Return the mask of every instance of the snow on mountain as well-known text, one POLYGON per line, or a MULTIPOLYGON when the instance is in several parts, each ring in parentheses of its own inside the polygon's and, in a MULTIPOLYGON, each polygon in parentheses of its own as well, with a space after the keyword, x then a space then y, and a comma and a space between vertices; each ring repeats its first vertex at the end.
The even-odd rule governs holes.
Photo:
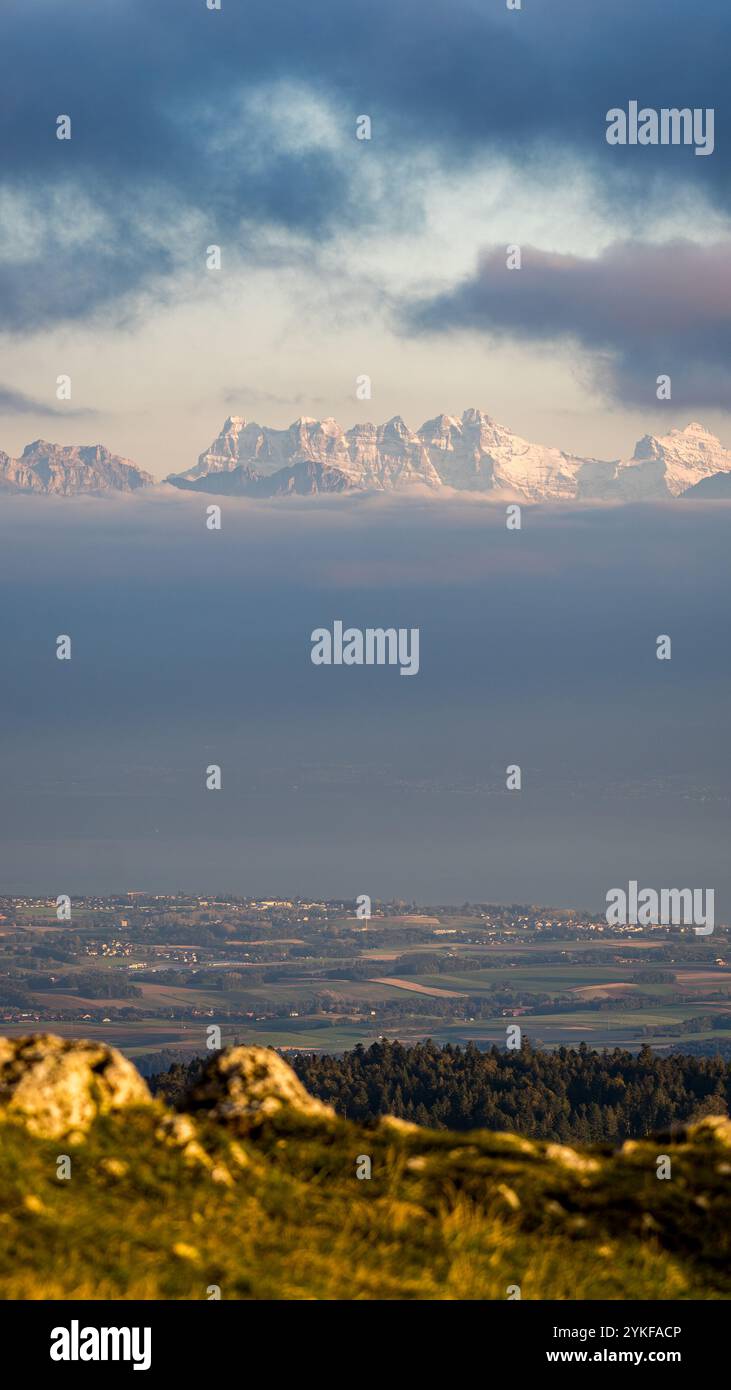
POLYGON ((462 490, 494 491, 539 500, 576 497, 576 478, 578 469, 585 461, 566 454, 557 449, 530 443, 496 422, 481 411, 470 408, 460 418, 443 415, 425 423, 418 432, 443 483, 462 490))
POLYGON ((190 481, 221 472, 230 472, 242 466, 262 477, 270 475, 297 462, 313 462, 340 467, 346 472, 352 471, 346 441, 340 426, 332 419, 319 421, 303 416, 284 430, 260 426, 241 417, 229 417, 208 450, 201 453, 195 466, 175 477, 190 481))
POLYGON ((155 484, 153 477, 128 460, 113 454, 102 445, 84 446, 59 446, 40 439, 26 446, 21 457, 15 460, 0 451, 0 492, 25 493, 71 496, 87 493, 118 492, 129 492, 155 484))
POLYGON ((708 476, 731 471, 731 453, 701 424, 692 421, 683 429, 674 429, 664 436, 646 435, 637 443, 633 457, 618 466, 616 479, 625 497, 678 496, 708 476))
MULTIPOLYGON (((337 469, 352 488, 379 489, 403 486, 414 481, 438 488, 442 484, 420 439, 410 432, 399 416, 383 425, 357 425, 346 433, 332 417, 321 421, 302 416, 285 430, 263 427, 239 417, 229 417, 209 449, 202 453, 194 467, 167 480, 178 486, 209 478, 218 473, 243 470, 235 490, 246 490, 247 480, 259 495, 258 481, 301 464, 316 464, 328 469, 337 469)), ((290 491, 289 479, 282 478, 282 491, 290 491)))
POLYGON ((466 410, 461 418, 441 415, 412 432, 399 415, 381 425, 359 424, 344 432, 334 419, 318 421, 302 417, 286 430, 273 429, 230 416, 216 440, 191 469, 167 479, 176 486, 194 486, 199 491, 220 490, 216 474, 238 472, 236 484, 225 489, 262 495, 262 481, 269 478, 266 495, 277 495, 282 469, 281 491, 291 491, 291 480, 286 471, 303 463, 317 464, 340 473, 339 485, 360 490, 393 490, 415 485, 437 490, 445 485, 463 490, 498 491, 535 499, 576 496, 575 474, 581 462, 557 450, 527 443, 477 410, 466 410))
MULTIPOLYGON (((660 500, 687 494, 724 497, 726 480, 731 478, 731 451, 697 421, 659 436, 644 435, 630 458, 611 461, 580 457, 521 438, 480 410, 468 409, 460 416, 438 415, 413 432, 399 415, 383 424, 361 423, 346 431, 331 417, 320 421, 304 416, 285 429, 273 429, 235 416, 226 420, 221 432, 193 467, 166 480, 177 488, 215 494, 272 497, 283 495, 420 489, 436 493, 446 488, 535 502, 580 500, 633 501, 660 500)), ((22 492, 71 496, 83 493, 128 492, 153 485, 155 479, 131 462, 100 446, 59 446, 37 439, 17 460, 0 451, 0 492, 22 492)))
POLYGON ((167 480, 175 486, 202 491, 268 496, 297 491, 391 490, 417 486, 435 491, 445 487, 534 501, 559 500, 653 500, 678 496, 707 477, 731 471, 731 455, 716 437, 696 422, 662 436, 643 436, 631 458, 611 461, 580 457, 521 438, 480 410, 468 409, 460 417, 440 414, 412 432, 399 415, 381 425, 363 423, 345 431, 331 418, 320 421, 303 416, 287 429, 273 429, 231 416, 210 448, 202 453, 194 467, 167 480))

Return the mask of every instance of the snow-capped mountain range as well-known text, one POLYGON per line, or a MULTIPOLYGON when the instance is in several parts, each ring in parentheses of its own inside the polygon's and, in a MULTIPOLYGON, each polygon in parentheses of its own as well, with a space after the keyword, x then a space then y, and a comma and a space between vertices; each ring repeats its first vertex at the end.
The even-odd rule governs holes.
MULTIPOLYGON (((333 419, 300 418, 286 429, 269 428, 239 417, 229 417, 215 440, 190 470, 168 476, 166 483, 177 488, 216 495, 263 497, 312 494, 427 490, 433 494, 453 489, 534 502, 584 500, 625 501, 659 500, 675 497, 721 498, 731 496, 731 453, 702 425, 694 422, 661 436, 644 435, 629 458, 610 461, 578 456, 521 438, 478 409, 468 409, 459 417, 440 414, 413 432, 398 415, 382 425, 367 423, 345 430, 333 419)), ((0 452, 0 492, 61 494, 129 492, 154 486, 156 479, 129 460, 113 454, 103 446, 59 446, 39 440, 27 446, 18 460, 0 452)))
POLYGON ((652 500, 680 496, 703 480, 731 472, 731 454, 716 437, 696 422, 662 436, 643 436, 630 459, 610 461, 581 457, 522 439, 478 409, 468 409, 460 417, 439 415, 413 432, 398 415, 383 425, 363 424, 344 431, 334 419, 301 418, 287 429, 272 429, 235 416, 227 419, 220 434, 191 469, 166 479, 176 487, 215 494, 267 497, 288 494, 404 489, 416 486, 436 491, 447 487, 533 501, 562 500, 652 500))

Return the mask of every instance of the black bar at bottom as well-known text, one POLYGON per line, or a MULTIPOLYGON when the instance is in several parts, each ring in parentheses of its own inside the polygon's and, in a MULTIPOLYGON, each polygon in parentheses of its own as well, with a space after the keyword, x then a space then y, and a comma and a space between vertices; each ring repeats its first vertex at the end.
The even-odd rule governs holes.
POLYGON ((665 1373, 712 1370, 729 1321, 725 1302, 533 1302, 424 1304, 395 1302, 325 1303, 70 1301, 54 1302, 0 1303, 0 1346, 20 1370, 43 1372, 50 1382, 70 1374, 91 1385, 108 1376, 132 1376, 142 1383, 178 1372, 188 1385, 196 1375, 238 1373, 244 1378, 291 1371, 299 1376, 314 1369, 328 1379, 387 1370, 391 1379, 401 1365, 411 1378, 421 1370, 433 1379, 435 1353, 442 1353, 455 1376, 470 1368, 523 1371, 661 1368, 665 1373))

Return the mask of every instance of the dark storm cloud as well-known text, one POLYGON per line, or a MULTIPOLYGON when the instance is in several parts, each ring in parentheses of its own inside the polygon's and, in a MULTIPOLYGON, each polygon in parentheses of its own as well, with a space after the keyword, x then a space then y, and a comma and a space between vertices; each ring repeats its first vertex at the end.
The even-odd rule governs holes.
POLYGON ((547 253, 528 245, 522 248, 522 268, 507 271, 505 246, 485 251, 474 274, 452 290, 410 307, 405 318, 408 330, 419 333, 466 329, 528 342, 570 341, 584 347, 591 356, 589 369, 604 392, 624 403, 648 405, 655 397, 657 375, 668 374, 672 379, 672 399, 677 405, 731 408, 731 241, 703 247, 683 240, 663 245, 616 243, 594 259, 547 253))
POLYGON ((173 277, 196 270, 199 279, 208 243, 224 244, 227 265, 241 257, 251 264, 271 264, 281 253, 265 248, 250 231, 240 228, 241 219, 282 227, 309 235, 325 232, 337 200, 334 160, 326 153, 313 153, 293 161, 274 156, 269 165, 236 172, 227 186, 216 189, 212 172, 206 173, 206 188, 164 173, 157 179, 149 169, 150 186, 145 187, 132 167, 113 181, 105 169, 76 168, 63 210, 54 209, 45 195, 38 196, 29 183, 4 184, 28 199, 32 215, 41 228, 35 255, 30 258, 21 242, 19 264, 10 259, 0 264, 0 330, 30 331, 55 322, 85 320, 98 311, 118 306, 117 321, 125 322, 130 297, 140 290, 160 302, 176 291, 173 277), (89 197, 100 225, 69 244, 64 225, 78 222, 83 232, 89 197), (191 232, 185 221, 191 214, 208 219, 199 232, 191 232), (75 194, 81 199, 78 213, 72 208, 75 194))
POLYGON ((30 194, 35 234, 32 258, 23 244, 22 229, 17 234, 19 261, 0 260, 0 330, 32 331, 52 322, 83 320, 101 307, 114 303, 149 281, 166 279, 175 266, 175 256, 161 243, 154 229, 149 229, 130 215, 130 208, 120 201, 119 193, 101 183, 95 188, 93 212, 100 224, 99 231, 69 243, 66 227, 83 226, 89 215, 82 188, 75 182, 67 191, 62 207, 55 206, 46 189, 30 194))
MULTIPOLYGON (((319 239, 340 227, 390 217, 398 176, 380 197, 365 188, 358 169, 372 151, 354 140, 340 152, 279 144, 264 120, 240 114, 239 98, 282 82, 299 84, 334 102, 350 131, 356 115, 367 111, 374 122, 373 150, 394 158, 393 171, 413 152, 431 151, 448 166, 493 152, 522 162, 571 157, 599 173, 606 198, 630 200, 686 181, 725 204, 728 199, 726 55, 731 19, 726 0, 667 4, 669 0, 621 0, 597 6, 570 0, 508 12, 501 0, 478 4, 471 0, 371 0, 366 4, 321 0, 301 5, 282 0, 225 1, 220 12, 208 11, 202 0, 126 0, 92 8, 83 0, 36 0, 31 14, 25 0, 6 0, 3 18, 4 185, 34 196, 50 181, 78 181, 92 201, 118 206, 112 229, 88 253, 78 301, 54 285, 54 249, 39 260, 36 297, 1 286, 0 313, 10 328, 87 312, 170 272, 161 236, 159 256, 151 252, 155 229, 130 219, 125 206, 152 191, 170 219, 187 210, 202 212, 219 235, 232 234, 241 222, 280 225, 319 239), (609 149, 604 139, 606 110, 632 98, 648 105, 716 106, 716 152, 698 160, 690 149, 609 149), (55 118, 60 112, 73 117, 73 140, 55 140, 55 118)), ((66 278, 64 265, 55 262, 55 279, 66 278)))

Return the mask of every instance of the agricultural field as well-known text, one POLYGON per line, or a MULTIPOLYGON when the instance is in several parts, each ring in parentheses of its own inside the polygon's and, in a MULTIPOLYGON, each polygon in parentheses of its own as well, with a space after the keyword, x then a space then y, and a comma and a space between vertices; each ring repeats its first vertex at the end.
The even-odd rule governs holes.
POLYGON ((73 903, 70 918, 59 920, 53 903, 0 899, 0 1029, 9 1036, 42 1030, 70 1037, 87 1036, 113 1043, 142 1064, 162 1053, 185 1057, 205 1050, 213 1027, 223 1042, 265 1042, 282 1049, 335 1053, 382 1038, 505 1047, 509 1028, 545 1049, 584 1042, 594 1047, 639 1049, 644 1042, 664 1051, 687 1040, 708 1045, 731 1039, 731 947, 724 926, 705 938, 683 928, 612 929, 600 918, 543 907, 400 908, 398 904, 377 905, 364 923, 349 904, 125 897, 73 903))

